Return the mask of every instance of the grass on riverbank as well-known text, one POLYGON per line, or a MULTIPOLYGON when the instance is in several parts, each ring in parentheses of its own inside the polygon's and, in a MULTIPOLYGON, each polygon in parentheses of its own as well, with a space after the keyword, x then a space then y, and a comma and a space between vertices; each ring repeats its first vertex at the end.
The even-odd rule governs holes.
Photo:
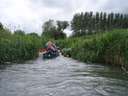
POLYGON ((92 36, 78 37, 74 38, 70 38, 63 40, 57 41, 57 42, 61 48, 70 48, 73 49, 69 51, 65 51, 64 54, 70 54, 72 58, 85 62, 99 63, 103 63, 108 64, 118 65, 125 68, 128 68, 128 30, 116 30, 112 31, 103 33, 99 33, 92 36))
POLYGON ((0 29, 0 64, 2 64, 8 62, 21 62, 27 60, 32 59, 38 56, 38 49, 40 48, 41 42, 40 38, 36 37, 37 36, 27 35, 28 34, 22 35, 12 34, 9 30, 5 29, 0 29))

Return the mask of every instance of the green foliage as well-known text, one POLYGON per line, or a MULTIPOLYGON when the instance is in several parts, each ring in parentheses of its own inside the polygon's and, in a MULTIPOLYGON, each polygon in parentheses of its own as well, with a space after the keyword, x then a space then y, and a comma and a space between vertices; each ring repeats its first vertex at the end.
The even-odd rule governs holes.
POLYGON ((36 33, 32 32, 34 33, 28 33, 27 35, 34 37, 40 38, 40 36, 36 33))
POLYGON ((50 39, 57 39, 55 40, 60 39, 66 38, 66 34, 63 32, 65 28, 66 29, 69 25, 67 21, 58 21, 54 22, 54 20, 51 20, 47 21, 44 23, 42 27, 43 31, 42 33, 42 37, 46 37, 50 39))
POLYGON ((25 32, 21 30, 18 30, 14 31, 15 36, 16 35, 19 35, 24 36, 25 34, 25 32))
POLYGON ((5 29, 0 29, 0 65, 1 63, 12 62, 19 62, 27 60, 32 59, 38 56, 38 50, 41 46, 41 42, 40 38, 34 35, 25 35, 23 31, 17 31, 13 34, 11 34, 11 32, 9 30, 5 29))
POLYGON ((0 30, 4 29, 3 28, 3 26, 1 22, 0 24, 0 30))
POLYGON ((71 27, 73 31, 73 36, 80 36, 93 34, 95 33, 109 31, 115 29, 127 29, 128 27, 128 15, 126 14, 114 13, 96 12, 94 15, 93 12, 88 12, 82 13, 84 12, 77 14, 75 14, 71 22, 71 27))
POLYGON ((82 61, 87 62, 102 63, 113 64, 121 66, 126 66, 124 67, 128 68, 128 31, 126 30, 115 30, 113 31, 104 33, 100 33, 95 35, 90 36, 86 36, 74 38, 70 38, 63 40, 57 41, 57 44, 62 48, 71 48, 72 50, 68 52, 64 52, 67 54, 70 54, 72 58, 82 61))
POLYGON ((66 21, 57 21, 57 31, 60 31, 61 32, 69 26, 68 22, 66 21))

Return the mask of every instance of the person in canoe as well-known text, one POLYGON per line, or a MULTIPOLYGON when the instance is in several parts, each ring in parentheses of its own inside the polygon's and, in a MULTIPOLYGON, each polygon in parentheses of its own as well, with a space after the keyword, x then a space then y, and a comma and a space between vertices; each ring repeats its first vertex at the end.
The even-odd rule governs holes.
POLYGON ((52 41, 48 41, 46 44, 46 49, 50 51, 57 51, 57 47, 56 46, 52 41))
POLYGON ((51 58, 59 56, 59 54, 58 50, 56 46, 52 41, 48 41, 45 46, 46 51, 47 52, 43 54, 43 58, 51 58))

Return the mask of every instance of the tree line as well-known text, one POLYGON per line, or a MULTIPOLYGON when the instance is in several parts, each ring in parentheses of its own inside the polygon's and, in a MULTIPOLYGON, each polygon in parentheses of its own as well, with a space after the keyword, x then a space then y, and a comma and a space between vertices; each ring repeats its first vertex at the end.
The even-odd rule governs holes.
POLYGON ((83 13, 84 12, 75 14, 71 22, 71 27, 73 31, 73 35, 75 36, 79 36, 84 35, 91 34, 99 32, 103 32, 108 31, 114 29, 124 29, 128 28, 128 14, 114 13, 98 12, 95 13, 91 12, 87 12, 83 13))

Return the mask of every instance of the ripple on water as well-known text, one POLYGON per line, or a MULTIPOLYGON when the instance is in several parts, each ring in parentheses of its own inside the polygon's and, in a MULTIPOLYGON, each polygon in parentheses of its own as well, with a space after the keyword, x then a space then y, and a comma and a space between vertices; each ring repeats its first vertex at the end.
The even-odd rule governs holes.
MULTIPOLYGON (((93 64, 91 65, 83 63, 67 58, 61 56, 55 59, 42 61, 42 57, 40 57, 36 60, 30 62, 28 62, 32 64, 24 64, 12 65, 0 67, 0 96, 127 96, 128 94, 127 90, 128 88, 128 83, 127 79, 123 79, 123 77, 122 73, 118 72, 118 70, 112 70, 107 66, 97 65, 93 64), (118 74, 120 76, 115 76, 118 74)), ((125 78, 127 78, 126 74, 125 76, 124 74, 125 78)))

